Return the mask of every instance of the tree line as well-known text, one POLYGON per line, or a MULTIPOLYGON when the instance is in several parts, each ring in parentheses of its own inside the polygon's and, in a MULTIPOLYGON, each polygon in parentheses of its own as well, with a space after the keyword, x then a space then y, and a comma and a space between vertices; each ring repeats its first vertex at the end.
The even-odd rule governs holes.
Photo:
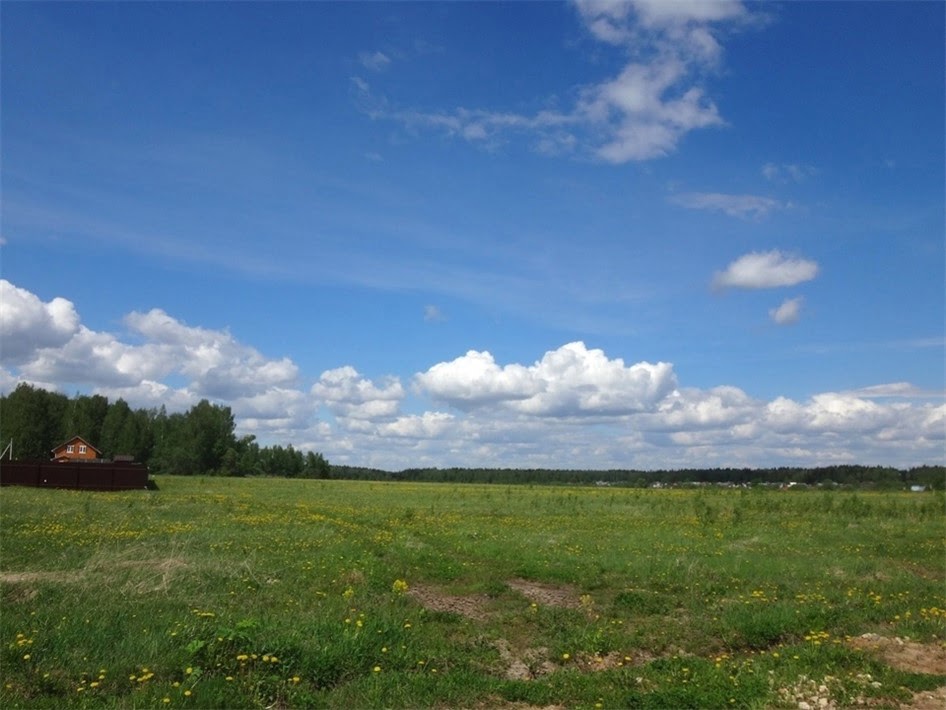
POLYGON ((882 466, 838 465, 819 467, 729 468, 696 468, 646 471, 629 469, 593 470, 486 468, 412 468, 394 472, 362 467, 333 465, 332 477, 341 479, 500 484, 555 485, 603 485, 645 488, 658 484, 669 486, 720 485, 751 486, 779 486, 791 484, 826 488, 847 487, 866 489, 901 489, 917 484, 941 491, 946 487, 946 467, 939 465, 926 465, 903 469, 882 466))
POLYGON ((132 409, 121 397, 112 403, 103 395, 77 395, 72 398, 21 382, 14 391, 0 398, 0 449, 13 441, 13 452, 18 459, 49 460, 53 448, 74 436, 80 436, 102 452, 102 458, 111 459, 118 455, 126 455, 146 464, 152 473, 163 474, 244 476, 252 475, 315 478, 329 478, 330 465, 321 453, 296 451, 292 445, 259 446, 253 435, 236 437, 234 418, 230 408, 203 400, 183 413, 167 413, 165 408, 132 409))

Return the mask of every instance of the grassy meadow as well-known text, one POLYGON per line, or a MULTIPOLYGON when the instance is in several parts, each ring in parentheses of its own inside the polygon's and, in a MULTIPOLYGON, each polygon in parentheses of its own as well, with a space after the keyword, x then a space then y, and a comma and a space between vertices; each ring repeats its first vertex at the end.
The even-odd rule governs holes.
POLYGON ((908 707, 946 685, 946 520, 943 494, 797 490, 678 490, 159 477, 157 491, 98 493, 9 487, 0 490, 0 705, 5 708, 118 707, 126 708, 625 707, 701 708, 908 707))

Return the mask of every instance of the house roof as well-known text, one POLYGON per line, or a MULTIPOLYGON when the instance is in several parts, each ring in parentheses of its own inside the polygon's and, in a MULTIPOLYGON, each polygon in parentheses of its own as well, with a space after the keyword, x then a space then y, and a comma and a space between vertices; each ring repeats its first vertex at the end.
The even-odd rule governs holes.
POLYGON ((54 454, 56 451, 69 444, 78 441, 83 443, 98 453, 102 451, 81 437, 79 436, 73 436, 51 450, 54 454))

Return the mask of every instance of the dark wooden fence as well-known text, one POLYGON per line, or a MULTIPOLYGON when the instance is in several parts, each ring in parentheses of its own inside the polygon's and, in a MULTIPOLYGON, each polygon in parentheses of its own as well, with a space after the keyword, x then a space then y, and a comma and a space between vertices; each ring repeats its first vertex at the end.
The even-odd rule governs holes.
POLYGON ((91 490, 118 490, 147 489, 149 485, 149 473, 145 464, 129 462, 66 462, 62 463, 45 461, 0 461, 0 486, 17 485, 39 487, 91 490))

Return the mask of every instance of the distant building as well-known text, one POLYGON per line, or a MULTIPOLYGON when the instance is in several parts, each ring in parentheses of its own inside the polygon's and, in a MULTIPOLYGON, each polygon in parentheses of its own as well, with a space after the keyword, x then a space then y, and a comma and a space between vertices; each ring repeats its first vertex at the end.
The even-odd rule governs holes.
POLYGON ((93 460, 101 458, 102 452, 94 446, 79 436, 75 436, 64 442, 52 450, 52 460, 59 462, 93 460))

